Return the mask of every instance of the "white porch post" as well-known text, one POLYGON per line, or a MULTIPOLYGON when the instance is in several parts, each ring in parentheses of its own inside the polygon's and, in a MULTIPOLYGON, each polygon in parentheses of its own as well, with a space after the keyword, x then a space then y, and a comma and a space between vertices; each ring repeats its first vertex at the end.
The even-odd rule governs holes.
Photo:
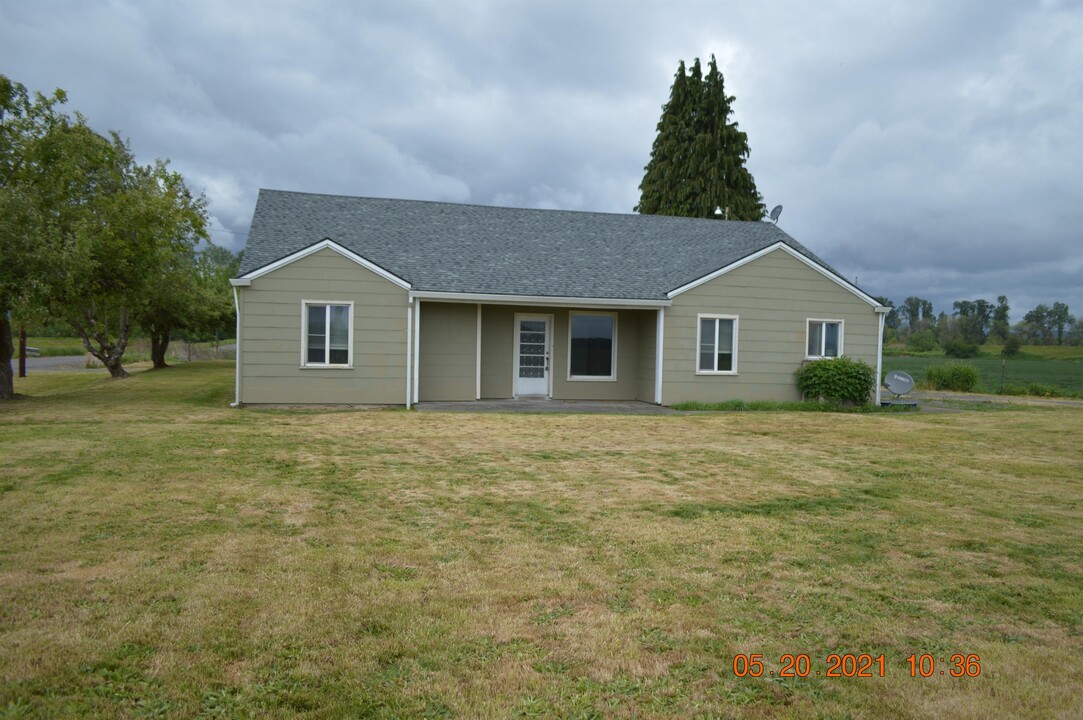
POLYGON ((475 390, 476 400, 481 400, 481 359, 482 345, 481 341, 482 325, 482 306, 479 302, 477 305, 476 332, 476 367, 475 390))
POLYGON ((655 385, 654 402, 661 406, 662 400, 663 367, 664 359, 664 321, 665 307, 659 307, 657 311, 656 330, 655 385))
POLYGON ((875 387, 875 402, 877 407, 880 407, 882 396, 882 371, 883 339, 886 316, 890 309, 886 307, 875 310, 879 316, 878 320, 879 330, 878 336, 877 359, 875 387))
POLYGON ((418 403, 419 373, 419 357, 420 335, 420 313, 421 303, 420 299, 415 299, 414 312, 414 335, 413 358, 413 394, 414 402, 418 403))
POLYGON ((410 409, 412 405, 412 351, 413 339, 412 334, 413 298, 409 296, 406 317, 407 315, 406 337, 407 341, 406 350, 406 409, 410 409))

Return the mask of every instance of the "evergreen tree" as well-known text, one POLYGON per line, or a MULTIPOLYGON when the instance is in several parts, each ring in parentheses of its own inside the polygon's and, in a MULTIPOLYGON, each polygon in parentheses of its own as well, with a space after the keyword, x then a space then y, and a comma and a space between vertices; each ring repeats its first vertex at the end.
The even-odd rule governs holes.
POLYGON ((640 213, 712 218, 717 207, 728 209, 728 218, 735 220, 760 220, 764 215, 764 205, 745 163, 750 153, 747 137, 730 118, 735 97, 726 95, 723 78, 713 54, 705 77, 697 58, 687 72, 683 60, 679 63, 669 100, 663 108, 649 162, 640 186, 641 198, 635 210, 640 213))

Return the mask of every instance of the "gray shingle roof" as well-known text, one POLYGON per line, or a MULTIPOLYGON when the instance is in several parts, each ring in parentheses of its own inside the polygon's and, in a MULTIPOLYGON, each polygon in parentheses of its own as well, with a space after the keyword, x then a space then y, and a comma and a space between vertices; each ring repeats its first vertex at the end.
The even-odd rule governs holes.
POLYGON ((805 247, 769 222, 731 222, 660 216, 508 208, 418 201, 323 195, 265 189, 260 192, 240 272, 241 276, 328 238, 410 283, 415 290, 427 291, 594 298, 665 299, 666 293, 780 241, 827 269, 836 272, 805 247))

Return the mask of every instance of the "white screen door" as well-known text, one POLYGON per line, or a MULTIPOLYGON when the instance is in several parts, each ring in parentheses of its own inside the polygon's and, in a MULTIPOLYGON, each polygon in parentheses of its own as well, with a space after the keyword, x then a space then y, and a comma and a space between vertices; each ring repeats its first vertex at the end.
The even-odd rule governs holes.
POLYGON ((516 351, 515 396, 548 396, 549 384, 550 317, 546 315, 523 315, 517 314, 515 339, 516 351))

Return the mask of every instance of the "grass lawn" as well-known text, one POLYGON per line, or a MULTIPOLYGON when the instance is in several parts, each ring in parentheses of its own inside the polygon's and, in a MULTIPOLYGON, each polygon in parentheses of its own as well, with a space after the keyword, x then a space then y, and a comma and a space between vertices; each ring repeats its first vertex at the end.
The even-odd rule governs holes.
POLYGON ((110 381, 91 375, 41 374, 16 383, 30 397, 0 408, 0 717, 601 717, 898 718, 1081 717, 1083 708, 1083 411, 1061 408, 942 414, 751 413, 663 416, 430 414, 390 410, 314 411, 231 410, 233 364, 207 361, 110 381), (757 653, 775 674, 785 653, 809 655, 809 677, 734 677, 733 655, 757 653), (885 655, 885 677, 826 678, 831 653, 885 655), (951 678, 954 653, 978 655, 977 677, 951 678), (906 658, 915 653, 936 659, 932 677, 911 677, 906 658))
POLYGON ((998 357, 983 356, 965 360, 954 360, 941 356, 884 356, 883 361, 884 372, 897 371, 908 372, 919 384, 924 377, 926 367, 947 362, 960 362, 973 364, 979 372, 980 380, 975 392, 996 393, 1001 386, 1002 371, 1004 385, 1025 386, 1031 383, 1037 383, 1059 389, 1061 395, 1083 396, 1083 359, 1044 359, 1034 356, 1010 358, 1005 361, 998 357))

